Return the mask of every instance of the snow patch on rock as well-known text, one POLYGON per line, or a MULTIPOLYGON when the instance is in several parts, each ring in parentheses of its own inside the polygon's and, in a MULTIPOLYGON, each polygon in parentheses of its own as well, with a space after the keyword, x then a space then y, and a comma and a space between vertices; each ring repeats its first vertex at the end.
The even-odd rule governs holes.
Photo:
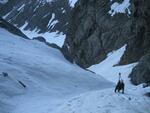
POLYGON ((0 4, 6 4, 8 1, 9 0, 0 0, 0 4))
POLYGON ((79 0, 69 0, 71 8, 72 7, 74 7, 76 2, 79 0))
MULTIPOLYGON (((53 32, 37 33, 40 31, 38 29, 34 29, 33 31, 28 30, 24 30, 24 28, 28 25, 27 21, 20 29, 23 33, 31 39, 35 38, 33 37, 37 37, 41 36, 45 38, 46 40, 46 42, 52 43, 58 45, 56 46, 62 47, 64 43, 66 36, 66 35, 61 32, 61 34, 59 31, 53 32)), ((55 23, 56 25, 57 21, 54 21, 54 22, 50 24, 51 25, 52 24, 54 26, 55 23)))
MULTIPOLYGON (((112 16, 113 16, 118 13, 126 13, 130 15, 131 13, 129 7, 131 4, 130 5, 130 0, 125 0, 121 3, 115 2, 111 5, 111 9, 108 13, 112 16)), ((111 0, 111 1, 112 1, 113 0, 111 0)))

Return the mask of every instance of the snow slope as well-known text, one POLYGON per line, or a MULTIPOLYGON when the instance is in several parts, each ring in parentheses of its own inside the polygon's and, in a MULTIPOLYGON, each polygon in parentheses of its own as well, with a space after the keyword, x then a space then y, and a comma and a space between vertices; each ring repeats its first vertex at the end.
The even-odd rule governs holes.
POLYGON ((35 40, 27 40, 20 37, 16 36, 1 28, 0 29, 0 73, 6 72, 10 75, 7 77, 2 76, 4 75, 0 75, 0 113, 56 113, 57 108, 61 108, 62 105, 75 96, 90 91, 99 90, 112 87, 114 85, 102 77, 94 74, 90 72, 84 70, 80 68, 74 64, 69 63, 58 50, 49 47, 43 43, 39 42, 35 40), (27 86, 25 89, 19 82, 20 81, 27 86))
POLYGON ((133 86, 130 82, 128 76, 132 69, 137 63, 127 65, 123 66, 113 66, 118 63, 126 48, 125 46, 116 51, 111 52, 105 60, 99 64, 91 66, 89 69, 93 71, 98 74, 93 74, 80 68, 76 64, 71 64, 65 60, 61 53, 57 50, 47 46, 43 43, 39 42, 35 40, 27 40, 20 37, 14 35, 5 30, 0 28, 0 72, 8 72, 9 76, 7 77, 0 75, 0 113, 150 113, 149 107, 150 105, 150 98, 143 95, 150 90, 150 88, 142 88, 142 85, 137 86, 133 86), (118 81, 118 72, 122 72, 122 77, 125 83, 125 94, 114 93, 114 84, 118 81), (17 81, 20 81, 26 85, 26 88, 22 87, 22 85, 17 81))
POLYGON ((132 69, 137 63, 127 65, 123 66, 113 66, 119 63, 121 57, 124 53, 126 46, 125 46, 114 52, 109 53, 107 58, 102 62, 96 65, 91 66, 89 69, 104 77, 110 81, 117 83, 118 79, 118 73, 121 72, 122 74, 122 79, 124 80, 125 84, 125 94, 118 93, 114 93, 114 87, 112 88, 94 91, 87 92, 79 95, 71 99, 58 108, 55 113, 150 113, 149 107, 150 105, 150 98, 143 95, 146 93, 150 90, 150 88, 146 88, 144 89, 143 90, 142 85, 137 86, 133 86, 130 82, 128 76, 132 69))

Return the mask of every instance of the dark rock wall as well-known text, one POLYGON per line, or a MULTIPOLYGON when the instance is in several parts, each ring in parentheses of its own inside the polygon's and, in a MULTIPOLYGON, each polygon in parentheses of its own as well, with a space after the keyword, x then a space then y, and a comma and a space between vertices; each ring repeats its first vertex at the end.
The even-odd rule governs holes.
POLYGON ((139 64, 133 69, 131 75, 130 73, 131 80, 133 84, 137 85, 141 83, 149 83, 150 85, 150 51, 144 56, 143 56, 139 62, 139 64))
POLYGON ((123 57, 122 58, 122 62, 121 60, 120 64, 126 64, 135 62, 139 60, 143 55, 147 54, 148 51, 150 47, 150 16, 150 1, 148 0, 135 0, 131 3, 133 4, 132 9, 133 7, 133 13, 131 18, 132 20, 132 26, 131 24, 132 32, 132 37, 130 41, 128 43, 127 49, 123 57))
POLYGON ((132 82, 137 85, 137 84, 144 83, 142 82, 150 83, 150 1, 148 0, 134 0, 133 7, 134 5, 133 21, 135 24, 135 34, 134 38, 135 38, 133 42, 132 43, 128 45, 128 48, 126 53, 123 58, 124 59, 127 61, 134 58, 134 54, 135 55, 135 58, 141 58, 138 65, 135 67, 130 75, 131 79, 132 82), (130 56, 126 57, 130 52, 130 56), (131 54, 132 52, 133 54, 131 54), (142 59, 141 57, 142 55, 142 59))
POLYGON ((69 25, 69 31, 67 35, 67 38, 63 47, 64 50, 69 52, 66 56, 70 56, 77 64, 83 67, 87 67, 93 64, 99 63, 101 61, 106 57, 107 53, 115 49, 117 49, 127 43, 130 38, 131 34, 130 24, 131 25, 132 24, 131 20, 127 15, 123 14, 118 14, 112 17, 108 13, 111 4, 110 0, 79 0, 72 12, 72 18, 69 25))
MULTIPOLYGON (((133 83, 137 85, 144 82, 150 82, 150 25, 150 0, 134 0, 130 1, 131 3, 130 9, 131 11, 131 15, 121 14, 117 14, 112 17, 108 14, 111 5, 110 0, 79 0, 72 12, 72 18, 69 24, 69 29, 65 43, 63 47, 64 54, 71 62, 75 62, 80 66, 85 68, 92 65, 92 64, 96 64, 102 61, 110 51, 117 49, 121 47, 125 44, 127 44, 127 48, 119 64, 122 65, 137 62, 139 61, 139 63, 133 70, 130 76, 133 83)), ((121 3, 123 1, 114 0, 121 3)))

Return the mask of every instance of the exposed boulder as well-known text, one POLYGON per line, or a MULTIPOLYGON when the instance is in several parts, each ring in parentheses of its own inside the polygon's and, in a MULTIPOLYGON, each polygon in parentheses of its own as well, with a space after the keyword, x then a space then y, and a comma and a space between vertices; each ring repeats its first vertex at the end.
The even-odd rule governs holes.
POLYGON ((139 64, 135 67, 130 75, 132 83, 135 83, 133 84, 137 85, 141 83, 150 83, 150 50, 149 53, 142 57, 140 61, 139 60, 139 64))
POLYGON ((38 40, 38 41, 46 43, 46 41, 44 37, 40 36, 36 37, 33 37, 33 40, 38 40))

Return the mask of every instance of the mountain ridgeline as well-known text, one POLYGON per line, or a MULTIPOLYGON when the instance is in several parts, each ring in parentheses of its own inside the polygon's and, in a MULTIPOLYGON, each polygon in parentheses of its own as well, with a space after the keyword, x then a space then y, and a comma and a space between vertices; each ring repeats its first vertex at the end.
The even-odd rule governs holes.
POLYGON ((86 68, 94 64, 98 64, 106 58, 108 53, 112 51, 120 48, 126 44, 126 50, 120 61, 117 65, 123 65, 132 63, 139 62, 137 66, 133 69, 131 75, 130 73, 131 81, 136 85, 142 83, 150 83, 150 20, 150 0, 87 0, 78 0, 73 9, 69 4, 69 0, 9 0, 7 3, 3 4, 0 3, 0 15, 8 21, 18 27, 20 27, 26 24, 24 30, 36 30, 40 33, 51 32, 57 31, 66 34, 66 39, 64 44, 62 48, 62 52, 67 59, 72 62, 76 62, 80 67, 86 68), (114 4, 123 4, 121 5, 125 7, 123 11, 120 6, 120 10, 112 9, 114 4), (126 2, 129 1, 129 3, 126 2))
POLYGON ((25 28, 23 29, 32 31, 34 30, 38 31, 40 33, 50 32, 54 32, 56 31, 66 33, 68 22, 69 17, 71 9, 70 5, 69 4, 69 0, 9 0, 8 2, 4 4, 0 4, 0 16, 1 16, 11 23, 18 27, 20 27, 26 24, 25 28))

